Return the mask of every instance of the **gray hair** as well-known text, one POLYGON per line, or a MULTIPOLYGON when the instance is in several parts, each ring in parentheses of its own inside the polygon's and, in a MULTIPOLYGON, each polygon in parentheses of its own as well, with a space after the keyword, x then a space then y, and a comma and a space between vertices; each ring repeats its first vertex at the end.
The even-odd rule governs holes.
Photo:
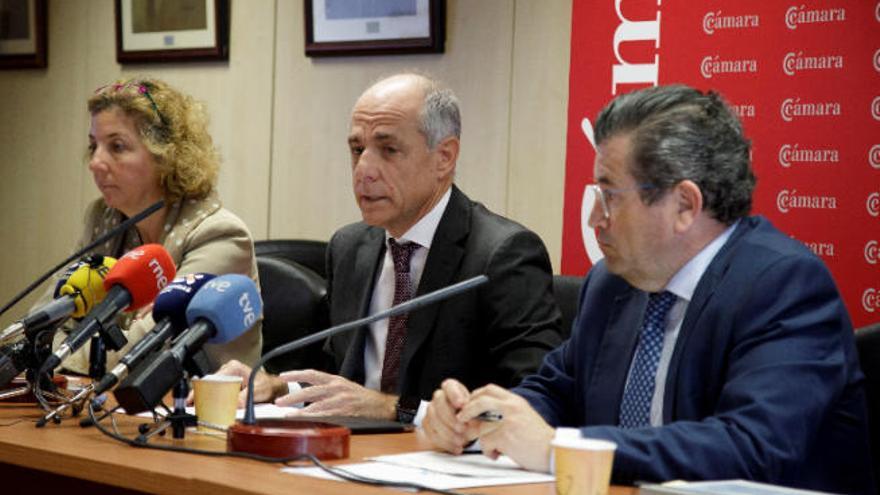
POLYGON ((419 117, 419 129, 426 136, 428 149, 432 150, 443 140, 450 137, 460 138, 461 130, 461 120, 458 99, 450 89, 444 88, 429 78, 425 90, 425 97, 419 117))
POLYGON ((751 170, 750 143, 745 137, 740 122, 720 96, 714 92, 705 93, 683 85, 649 87, 617 97, 600 112, 595 128, 595 138, 597 145, 616 135, 631 132, 632 153, 629 168, 637 183, 655 186, 641 191, 642 202, 652 204, 658 200, 672 187, 683 180, 690 180, 697 184, 704 198, 704 208, 718 221, 728 225, 750 213, 756 178, 751 170))

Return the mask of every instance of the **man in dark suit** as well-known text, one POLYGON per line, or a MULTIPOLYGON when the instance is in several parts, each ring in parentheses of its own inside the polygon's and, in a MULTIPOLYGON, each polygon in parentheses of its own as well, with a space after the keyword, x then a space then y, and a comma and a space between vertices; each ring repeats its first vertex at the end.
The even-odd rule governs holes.
POLYGON ((492 385, 471 392, 457 380, 447 380, 435 394, 423 426, 437 447, 459 453, 467 441, 479 437, 482 450, 492 455, 506 454, 530 469, 550 471, 554 427, 578 426, 582 436, 611 440, 617 444, 612 473, 616 482, 742 478, 834 492, 865 493, 873 492, 863 377, 858 366, 852 326, 831 275, 818 257, 759 217, 748 217, 755 180, 750 168, 749 146, 740 124, 718 95, 680 86, 649 88, 616 98, 596 121, 595 203, 590 219, 605 258, 591 269, 581 293, 580 308, 571 339, 549 354, 539 370, 511 391, 492 385), (486 410, 502 413, 503 421, 491 427, 472 420, 486 410))
MULTIPOLYGON (((404 74, 378 81, 359 98, 352 113, 349 139, 354 192, 364 221, 341 228, 331 239, 327 258, 331 323, 339 324, 378 312, 415 295, 423 294, 480 274, 487 274, 489 282, 475 291, 415 311, 402 318, 393 318, 330 339, 325 347, 334 359, 331 368, 337 375, 314 370, 298 370, 263 379, 254 392, 263 400, 277 398, 276 404, 310 403, 301 414, 352 415, 420 422, 432 393, 445 377, 454 377, 472 388, 491 382, 512 386, 537 369, 546 353, 560 343, 561 315, 553 299, 550 261, 542 241, 532 232, 468 199, 452 182, 459 151, 460 118, 457 100, 451 91, 420 75, 404 74), (309 383, 310 388, 289 390, 286 382, 309 383)), ((235 362, 222 372, 240 373, 241 365, 235 362)))

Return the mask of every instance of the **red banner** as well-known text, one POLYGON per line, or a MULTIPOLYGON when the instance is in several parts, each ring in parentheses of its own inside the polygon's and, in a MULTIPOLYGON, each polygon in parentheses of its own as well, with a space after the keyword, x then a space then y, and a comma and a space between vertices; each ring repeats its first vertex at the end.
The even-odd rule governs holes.
POLYGON ((753 146, 753 165, 758 178, 753 213, 767 216, 778 228, 804 243, 826 262, 833 274, 856 326, 880 321, 880 0, 785 1, 723 0, 696 3, 683 0, 573 0, 573 14, 562 262, 562 273, 583 274, 602 256, 586 223, 584 187, 593 181, 592 123, 602 107, 616 95, 651 85, 681 83, 722 94, 740 117, 753 146))

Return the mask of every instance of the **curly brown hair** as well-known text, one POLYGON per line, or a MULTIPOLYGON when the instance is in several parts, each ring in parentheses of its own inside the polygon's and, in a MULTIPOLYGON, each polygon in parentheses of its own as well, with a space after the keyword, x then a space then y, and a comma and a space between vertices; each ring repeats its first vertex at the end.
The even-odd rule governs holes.
POLYGON ((92 116, 104 111, 117 108, 133 119, 142 141, 156 161, 160 180, 167 201, 173 202, 183 198, 202 199, 214 190, 219 167, 219 155, 208 132, 208 118, 203 104, 173 88, 159 79, 132 78, 118 80, 97 90, 88 100, 88 110, 92 116))

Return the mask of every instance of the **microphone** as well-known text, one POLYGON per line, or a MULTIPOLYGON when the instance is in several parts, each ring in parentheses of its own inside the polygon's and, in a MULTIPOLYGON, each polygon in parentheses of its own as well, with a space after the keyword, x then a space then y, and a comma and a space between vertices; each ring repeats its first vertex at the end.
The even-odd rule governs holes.
POLYGON ((75 259, 79 258, 99 245, 114 237, 118 236, 134 225, 160 209, 164 206, 164 201, 160 200, 134 216, 124 221, 103 235, 64 260, 41 276, 13 298, 0 309, 0 315, 4 314, 7 310, 13 306, 29 294, 53 274, 75 259))
POLYGON ((104 298, 106 293, 103 285, 103 281, 109 270, 116 262, 115 258, 98 255, 93 255, 69 266, 57 283, 54 295, 56 299, 29 314, 0 332, 0 344, 15 339, 24 334, 32 338, 36 331, 53 324, 69 316, 76 318, 81 318, 91 310, 93 306, 104 298))
POLYGON ((133 346, 111 371, 104 375, 95 388, 95 395, 100 395, 113 387, 120 381, 126 378, 129 372, 147 357, 160 348, 166 341, 182 332, 187 327, 186 310, 193 297, 204 284, 216 276, 209 274, 197 273, 188 275, 176 279, 160 291, 154 303, 152 315, 156 323, 155 327, 133 346))
MULTIPOLYGON (((485 275, 480 275, 414 298, 385 310, 357 320, 332 327, 283 345, 263 355, 253 367, 248 382, 248 388, 245 414, 241 424, 246 425, 256 425, 253 394, 254 383, 257 372, 265 362, 277 356, 306 346, 314 342, 320 341, 342 332, 368 325, 376 321, 412 311, 421 307, 444 300, 487 283, 490 279, 485 275)), ((234 443, 230 436, 230 446, 234 443)), ((230 435, 236 433, 231 431, 230 435)))
POLYGON ((262 316, 262 301, 255 284, 249 277, 238 274, 226 274, 209 281, 195 294, 186 311, 187 322, 191 325, 173 341, 170 348, 160 353, 157 358, 138 367, 114 392, 117 403, 124 408, 127 414, 136 414, 153 409, 163 397, 183 376, 185 362, 205 343, 220 344, 234 340, 251 328, 262 316))
POLYGON ((4 387, 8 384, 25 369, 29 367, 35 366, 33 362, 34 352, 32 348, 33 344, 27 339, 21 339, 8 345, 0 347, 0 387, 4 387))
POLYGON ((124 310, 132 311, 149 304, 175 274, 175 266, 170 256, 162 246, 157 244, 146 244, 130 251, 120 258, 108 273, 104 283, 106 298, 92 310, 69 335, 62 345, 41 365, 40 374, 50 372, 56 368, 71 354, 76 351, 98 332, 107 339, 106 345, 108 349, 115 350, 121 349, 126 343, 125 337, 116 325, 114 320, 117 314, 124 310))
POLYGON ((58 298, 5 329, 0 335, 0 387, 6 386, 25 369, 36 369, 51 349, 51 342, 37 341, 38 335, 41 330, 62 321, 68 316, 81 317, 106 296, 102 281, 110 268, 117 261, 113 258, 96 255, 87 258, 70 266, 57 284, 55 294, 58 298))

